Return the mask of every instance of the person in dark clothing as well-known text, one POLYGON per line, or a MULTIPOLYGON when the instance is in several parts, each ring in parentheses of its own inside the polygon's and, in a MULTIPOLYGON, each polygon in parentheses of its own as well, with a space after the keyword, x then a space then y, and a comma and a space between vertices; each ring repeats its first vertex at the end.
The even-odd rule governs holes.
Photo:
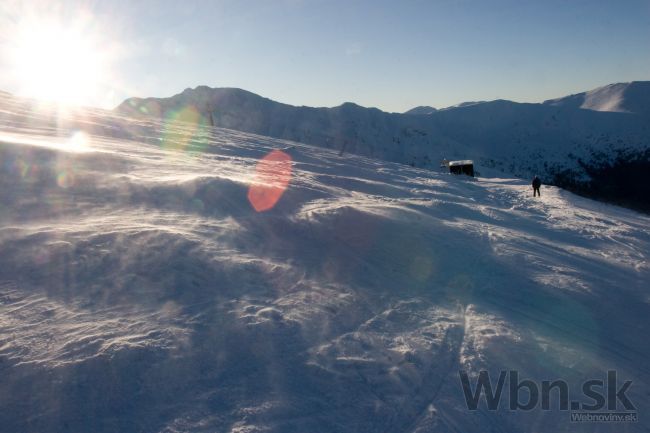
POLYGON ((535 175, 532 181, 533 193, 534 198, 536 195, 541 197, 540 190, 541 185, 541 181, 537 175, 535 175))

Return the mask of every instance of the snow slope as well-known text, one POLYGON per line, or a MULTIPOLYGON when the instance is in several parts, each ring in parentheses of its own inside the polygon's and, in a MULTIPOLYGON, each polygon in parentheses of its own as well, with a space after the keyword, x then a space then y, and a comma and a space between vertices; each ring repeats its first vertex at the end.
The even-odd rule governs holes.
POLYGON ((240 132, 146 118, 137 120, 98 110, 60 111, 2 94, 0 117, 0 422, 1 432, 468 432, 649 431, 650 375, 647 333, 650 328, 650 217, 585 199, 553 187, 543 187, 541 200, 532 199, 527 182, 504 178, 472 180, 324 149, 240 132), (564 411, 509 411, 505 400, 498 411, 466 409, 457 371, 483 371, 518 370, 521 377, 540 380, 561 378, 569 382, 574 398, 585 380, 603 378, 607 369, 616 369, 620 379, 634 381, 627 395, 640 412, 637 424, 575 424, 564 411), (249 188, 259 186, 259 161, 273 150, 280 150, 292 158, 290 184, 273 209, 258 214, 248 201, 249 188))

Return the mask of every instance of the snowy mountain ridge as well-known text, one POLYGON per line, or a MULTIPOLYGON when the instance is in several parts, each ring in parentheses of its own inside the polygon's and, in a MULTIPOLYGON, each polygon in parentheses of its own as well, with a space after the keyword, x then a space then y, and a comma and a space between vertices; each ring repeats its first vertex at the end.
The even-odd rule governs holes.
POLYGON ((145 115, 163 118, 177 117, 189 109, 195 122, 311 144, 335 150, 342 154, 351 153, 436 170, 441 159, 474 159, 483 173, 504 173, 527 179, 538 173, 544 181, 610 200, 619 197, 649 210, 648 189, 633 180, 650 165, 650 122, 648 118, 650 99, 650 82, 633 82, 602 87, 593 91, 545 102, 541 104, 519 103, 502 100, 465 104, 420 115, 389 113, 348 103, 332 108, 296 107, 279 103, 239 89, 199 87, 169 98, 130 98, 117 107, 117 112, 140 116, 145 115))
POLYGON ((571 106, 590 110, 606 112, 616 112, 637 114, 641 116, 650 117, 650 81, 646 81, 640 82, 636 82, 611 84, 586 92, 561 98, 544 101, 544 104, 556 106, 571 106))

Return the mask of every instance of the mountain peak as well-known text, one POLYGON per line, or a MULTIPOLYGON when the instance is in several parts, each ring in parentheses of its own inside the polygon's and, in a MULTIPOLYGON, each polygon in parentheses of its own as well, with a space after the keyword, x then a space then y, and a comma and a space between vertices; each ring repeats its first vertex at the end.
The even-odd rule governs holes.
MULTIPOLYGON (((440 109, 442 110, 446 110, 458 108, 462 108, 486 103, 489 101, 465 101, 452 106, 447 107, 440 109)), ((504 101, 502 100, 496 100, 499 101, 504 101)), ((495 101, 490 101, 493 102, 495 101)))
POLYGON ((632 113, 646 116, 650 116, 650 81, 633 81, 633 82, 609 84, 589 91, 555 99, 544 101, 544 104, 554 106, 585 109, 595 111, 609 112, 632 113))
POLYGON ((429 106, 417 106, 403 113, 403 114, 414 115, 427 115, 435 112, 438 111, 436 108, 429 106))

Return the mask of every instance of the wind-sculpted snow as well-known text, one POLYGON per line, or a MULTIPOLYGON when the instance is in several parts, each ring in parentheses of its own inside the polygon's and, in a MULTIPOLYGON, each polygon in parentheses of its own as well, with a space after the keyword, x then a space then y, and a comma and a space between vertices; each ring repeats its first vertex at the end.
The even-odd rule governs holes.
POLYGON ((189 124, 129 119, 98 110, 58 110, 2 95, 0 130, 0 432, 291 432, 594 431, 594 424, 571 423, 567 412, 557 410, 509 411, 506 398, 498 410, 468 410, 457 372, 463 369, 475 378, 480 371, 518 370, 520 376, 535 380, 566 379, 574 397, 585 380, 602 378, 609 368, 633 383, 628 394, 640 413, 638 423, 596 425, 599 431, 648 431, 649 348, 645 337, 650 325, 649 279, 650 218, 637 213, 583 199, 553 187, 542 188, 542 199, 533 200, 527 184, 511 179, 467 179, 359 157, 341 156, 328 150, 244 133, 189 124), (273 166, 264 166, 261 178, 259 162, 273 152, 282 152, 281 190, 273 190, 270 210, 250 203, 250 189, 272 180, 273 166))

